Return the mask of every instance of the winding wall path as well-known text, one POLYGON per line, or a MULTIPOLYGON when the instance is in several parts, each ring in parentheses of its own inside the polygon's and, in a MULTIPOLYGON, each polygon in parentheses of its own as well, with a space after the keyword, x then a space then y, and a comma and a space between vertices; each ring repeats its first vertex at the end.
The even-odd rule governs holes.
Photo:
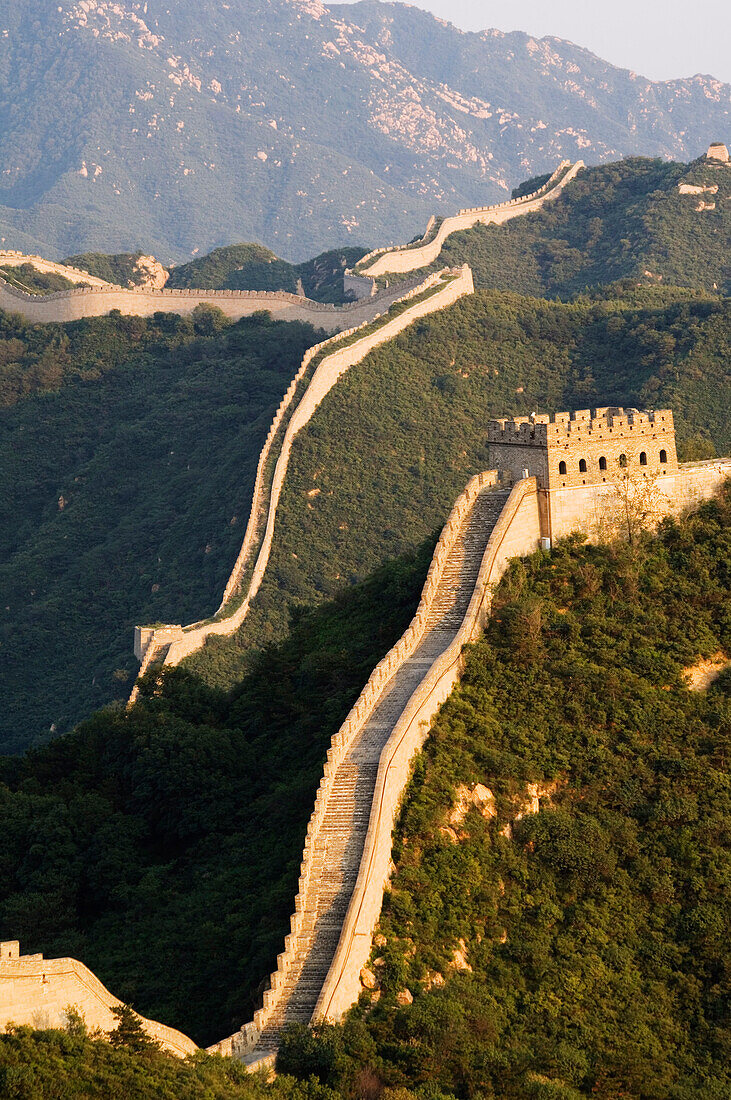
POLYGON ((253 1061, 277 1048, 283 1026, 294 1021, 309 1024, 336 952, 363 854, 380 757, 393 728, 426 672, 454 639, 466 613, 488 537, 507 497, 507 493, 487 490, 475 497, 459 525, 456 537, 442 565, 434 593, 425 612, 421 636, 410 655, 404 657, 382 686, 369 716, 351 740, 330 778, 325 805, 310 851, 306 888, 301 896, 300 917, 285 967, 278 971, 278 983, 258 1019, 262 1031, 251 1057, 253 1061))
MULTIPOLYGON (((474 290, 471 271, 466 266, 456 271, 446 271, 431 275, 398 299, 407 302, 432 289, 430 296, 413 304, 358 340, 343 347, 337 345, 356 333, 351 330, 309 349, 276 414, 260 457, 250 515, 242 547, 226 587, 220 612, 240 584, 248 565, 256 553, 252 575, 243 600, 236 609, 214 621, 193 624, 188 627, 170 625, 157 629, 136 627, 135 652, 141 663, 138 681, 155 662, 173 666, 200 648, 211 636, 229 636, 241 626, 264 577, 272 545, 278 505, 296 435, 308 423, 320 402, 349 368, 360 361, 375 347, 390 340, 420 317, 446 307, 474 290), (331 351, 320 361, 280 440, 279 435, 283 419, 295 399, 299 382, 312 360, 331 346, 331 351), (276 454, 276 464, 269 484, 268 469, 276 454)), ((130 697, 130 703, 134 702, 138 692, 137 682, 130 697)))
POLYGON ((455 505, 437 545, 417 613, 405 634, 374 670, 364 690, 332 742, 308 830, 291 928, 263 1004, 251 1023, 213 1049, 239 1057, 255 1066, 275 1052, 286 1024, 324 1018, 337 1019, 358 998, 360 969, 367 960, 388 874, 392 829, 413 756, 427 736, 431 720, 462 672, 462 645, 478 636, 488 612, 491 591, 511 556, 533 551, 541 537, 536 479, 527 479, 510 491, 498 488, 495 471, 474 477, 455 505))
POLYGON ((369 322, 387 310, 392 303, 403 296, 404 286, 391 288, 366 299, 342 306, 321 303, 283 291, 270 292, 222 290, 126 289, 105 284, 69 289, 41 296, 19 290, 0 278, 0 309, 17 314, 34 323, 65 323, 85 318, 105 315, 115 309, 126 315, 150 316, 159 311, 184 315, 191 313, 198 305, 205 304, 218 307, 230 318, 236 320, 260 310, 268 310, 275 320, 302 321, 329 332, 336 332, 369 322))
POLYGON ((518 216, 537 211, 547 202, 556 198, 584 166, 582 160, 574 163, 563 161, 543 187, 528 195, 490 206, 459 210, 457 215, 445 218, 434 235, 430 239, 432 220, 428 226, 422 243, 407 247, 397 247, 376 249, 361 260, 353 271, 346 273, 346 286, 358 293, 366 294, 366 289, 372 278, 390 273, 405 273, 414 271, 433 263, 439 255, 445 240, 453 233, 481 224, 502 224, 518 216), (362 289, 357 290, 360 282, 362 289))

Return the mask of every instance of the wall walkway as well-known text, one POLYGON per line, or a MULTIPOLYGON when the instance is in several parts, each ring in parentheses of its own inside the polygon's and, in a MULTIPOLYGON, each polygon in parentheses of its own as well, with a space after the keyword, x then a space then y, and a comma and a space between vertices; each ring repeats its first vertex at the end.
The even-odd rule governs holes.
MULTIPOLYGON (((260 310, 268 310, 275 320, 302 321, 329 332, 336 332, 366 323, 385 312, 393 302, 403 296, 404 286, 385 290, 371 297, 342 306, 316 302, 285 291, 254 291, 175 289, 128 289, 111 286, 98 280, 94 286, 73 288, 44 295, 30 294, 13 287, 0 277, 0 309, 17 314, 34 323, 65 323, 85 318, 105 315, 116 309, 125 315, 150 316, 160 311, 182 315, 190 314, 198 305, 206 304, 220 308, 227 317, 236 320, 260 310)), ((23 257, 31 262, 38 266, 35 258, 23 257)), ((46 262, 47 267, 59 266, 46 262)))
MULTIPOLYGON (((433 288, 431 296, 417 302, 360 339, 343 347, 337 345, 355 334, 357 330, 349 330, 308 350, 299 369, 277 411, 259 460, 251 511, 242 546, 226 587, 219 614, 237 590, 256 553, 256 558, 246 594, 239 606, 216 621, 193 624, 189 627, 171 626, 155 629, 140 627, 136 628, 135 651, 142 663, 137 680, 155 663, 175 665, 200 648, 211 636, 229 636, 241 626, 264 577, 270 554, 279 502, 295 437, 310 419, 321 401, 349 368, 363 359, 375 347, 390 340, 419 318, 449 305, 473 291, 472 273, 467 266, 457 271, 436 273, 403 295, 399 301, 408 301, 433 288), (299 384, 309 365, 324 351, 329 351, 318 364, 308 385, 292 412, 299 384), (292 414, 282 433, 282 425, 288 412, 292 414), (274 471, 270 476, 270 467, 276 456, 274 471)), ((138 691, 136 683, 129 702, 134 702, 138 691)))
POLYGON ((490 593, 510 557, 536 549, 540 535, 536 480, 523 481, 511 492, 499 488, 495 471, 474 477, 457 501, 437 545, 417 612, 407 631, 376 668, 345 722, 332 741, 308 830, 291 928, 263 1004, 250 1024, 215 1048, 257 1065, 277 1048, 283 1027, 292 1022, 339 1018, 358 997, 360 969, 368 959, 373 929, 378 918, 390 860, 392 829, 413 756, 426 738, 432 718, 462 672, 462 646, 477 637, 489 609, 490 593))
POLYGON ((432 234, 433 218, 427 228, 422 244, 406 247, 383 248, 375 250, 362 258, 353 272, 345 273, 351 277, 347 285, 357 293, 365 293, 365 278, 394 273, 404 273, 414 271, 433 263, 439 255, 445 240, 453 233, 481 224, 503 224, 517 216, 537 211, 548 201, 555 199, 584 166, 581 160, 572 165, 570 161, 563 161, 543 187, 528 195, 499 204, 460 210, 458 214, 444 219, 436 232, 432 234), (364 288, 358 291, 358 279, 364 288))

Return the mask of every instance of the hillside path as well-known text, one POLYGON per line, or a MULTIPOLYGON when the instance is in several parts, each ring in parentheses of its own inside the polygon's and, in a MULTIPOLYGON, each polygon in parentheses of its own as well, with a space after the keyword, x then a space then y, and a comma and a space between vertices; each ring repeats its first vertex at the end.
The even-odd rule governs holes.
POLYGON ((380 756, 394 726, 410 698, 435 661, 453 641, 467 611, 489 536, 509 495, 507 491, 486 490, 477 497, 471 511, 465 517, 458 537, 447 561, 428 617, 423 638, 411 657, 405 660, 384 686, 373 713, 354 740, 335 773, 333 789, 314 848, 311 878, 307 891, 301 931, 297 935, 295 962, 289 970, 270 1018, 260 1036, 256 1047, 244 1060, 252 1063, 277 1050, 284 1027, 291 1023, 309 1023, 332 962, 360 866, 370 814, 380 756))

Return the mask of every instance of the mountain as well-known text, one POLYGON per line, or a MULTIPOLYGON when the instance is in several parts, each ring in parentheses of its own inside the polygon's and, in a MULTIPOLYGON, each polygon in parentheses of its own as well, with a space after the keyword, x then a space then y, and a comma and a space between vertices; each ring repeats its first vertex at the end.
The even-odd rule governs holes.
POLYGON ((554 167, 562 157, 598 162, 638 153, 689 160, 728 129, 729 87, 705 75, 657 84, 611 65, 569 42, 491 31, 469 35, 412 7, 371 3, 327 7, 315 0, 123 0, 16 0, 0 17, 0 245, 54 254, 150 251, 167 264, 240 239, 257 241, 296 261, 325 248, 409 239, 433 213, 505 198, 518 180, 554 167))

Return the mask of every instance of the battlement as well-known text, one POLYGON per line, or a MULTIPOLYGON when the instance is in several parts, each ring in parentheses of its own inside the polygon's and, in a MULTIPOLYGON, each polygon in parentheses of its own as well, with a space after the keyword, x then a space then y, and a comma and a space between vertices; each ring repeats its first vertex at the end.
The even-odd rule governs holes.
POLYGON ((674 436, 674 424, 671 410, 642 411, 632 408, 626 410, 620 407, 600 407, 593 410, 589 409, 492 420, 488 422, 488 442, 498 444, 511 444, 549 448, 557 446, 583 445, 587 440, 631 438, 645 434, 674 436))

